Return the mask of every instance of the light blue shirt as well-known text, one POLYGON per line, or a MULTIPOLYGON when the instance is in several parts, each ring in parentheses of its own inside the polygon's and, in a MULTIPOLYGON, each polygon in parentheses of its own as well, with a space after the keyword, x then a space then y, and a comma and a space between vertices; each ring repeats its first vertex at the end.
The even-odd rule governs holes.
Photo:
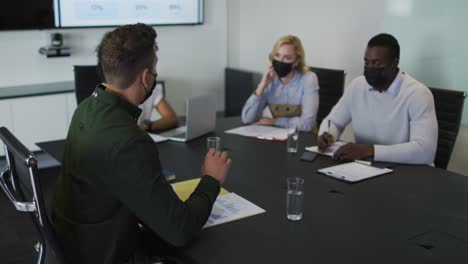
POLYGON ((262 95, 258 96, 254 94, 249 97, 242 110, 242 121, 247 124, 255 122, 260 118, 265 107, 269 104, 280 104, 301 105, 302 111, 301 116, 297 117, 282 117, 276 118, 275 125, 279 127, 290 127, 295 126, 302 131, 310 131, 315 125, 317 115, 319 100, 319 91, 318 79, 314 72, 309 71, 304 73, 295 71, 292 79, 286 84, 283 84, 277 76, 265 89, 262 95))

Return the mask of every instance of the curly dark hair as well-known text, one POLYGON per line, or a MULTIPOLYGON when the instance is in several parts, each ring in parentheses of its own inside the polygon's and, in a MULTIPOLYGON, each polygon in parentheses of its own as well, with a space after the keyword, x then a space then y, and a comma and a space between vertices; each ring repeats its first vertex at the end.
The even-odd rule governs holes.
POLYGON ((107 83, 114 85, 120 88, 127 88, 132 85, 141 71, 146 68, 152 69, 157 61, 156 51, 158 50, 156 42, 157 33, 152 27, 141 23, 136 24, 121 26, 105 34, 101 42, 97 48, 98 66, 98 70, 107 83))

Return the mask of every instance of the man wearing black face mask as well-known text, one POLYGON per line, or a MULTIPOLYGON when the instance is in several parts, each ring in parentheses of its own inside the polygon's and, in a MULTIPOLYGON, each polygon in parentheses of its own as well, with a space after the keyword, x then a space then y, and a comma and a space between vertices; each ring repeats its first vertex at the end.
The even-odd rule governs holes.
MULTIPOLYGON (((52 221, 66 255, 70 263, 156 263, 167 258, 178 261, 169 263, 182 263, 175 249, 187 243, 206 223, 222 184, 230 167, 231 161, 225 152, 221 153, 212 149, 206 154, 200 181, 196 189, 185 203, 181 201, 162 175, 157 146, 148 134, 138 127, 137 119, 141 111, 138 107, 152 93, 156 79, 156 33, 152 27, 141 24, 120 27, 106 34, 98 48, 98 60, 105 78, 105 85, 98 86, 94 94, 83 101, 75 111, 67 136, 62 166, 53 199, 52 221), (145 225, 145 229, 139 228, 139 224, 145 225)), ((183 263, 191 263, 187 258, 183 263)))
POLYGON ((398 67, 399 62, 400 48, 396 39, 388 34, 379 34, 369 41, 365 54, 364 75, 353 80, 338 103, 334 107, 331 112, 323 121, 320 128, 318 144, 320 149, 325 150, 337 140, 345 127, 351 122, 356 143, 350 143, 343 146, 334 153, 334 159, 343 160, 372 159, 378 161, 414 164, 432 164, 434 159, 437 146, 438 128, 436 117, 433 97, 429 89, 408 74, 400 71, 398 67))

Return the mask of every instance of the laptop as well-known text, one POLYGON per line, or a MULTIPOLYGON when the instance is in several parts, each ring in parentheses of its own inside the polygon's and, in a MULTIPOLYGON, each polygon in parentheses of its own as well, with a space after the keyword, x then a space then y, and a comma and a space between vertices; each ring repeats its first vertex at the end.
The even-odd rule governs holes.
POLYGON ((159 135, 173 141, 186 142, 215 130, 216 122, 216 98, 213 96, 206 96, 198 96, 187 99, 186 104, 186 125, 168 131, 160 134, 159 135))

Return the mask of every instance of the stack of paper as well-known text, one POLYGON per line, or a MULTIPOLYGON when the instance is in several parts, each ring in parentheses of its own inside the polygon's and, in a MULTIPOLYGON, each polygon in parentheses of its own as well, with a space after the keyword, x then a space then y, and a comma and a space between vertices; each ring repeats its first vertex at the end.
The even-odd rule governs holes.
MULTIPOLYGON (((205 228, 244 218, 266 212, 265 210, 259 207, 234 193, 230 193, 222 187, 220 193, 214 204, 213 209, 204 227, 205 228)), ((197 186, 200 180, 201 179, 195 179, 172 184, 173 189, 182 201, 186 201, 197 186)))
POLYGON ((165 141, 169 140, 167 138, 157 135, 158 134, 147 133, 154 141, 156 143, 165 141))
POLYGON ((234 193, 231 193, 218 197, 213 207, 211 214, 203 228, 209 227, 233 221, 255 215, 266 212, 265 210, 259 207, 234 193))
POLYGON ((336 141, 336 142, 324 151, 320 151, 318 148, 318 146, 314 146, 306 147, 305 149, 306 151, 315 152, 323 155, 332 156, 335 152, 337 150, 342 146, 348 143, 349 142, 336 141))
POLYGON ((257 125, 247 125, 249 126, 244 126, 232 129, 225 131, 227 133, 240 135, 242 136, 253 137, 261 139, 274 140, 278 140, 282 141, 287 139, 287 128, 281 128, 269 126, 257 125))

